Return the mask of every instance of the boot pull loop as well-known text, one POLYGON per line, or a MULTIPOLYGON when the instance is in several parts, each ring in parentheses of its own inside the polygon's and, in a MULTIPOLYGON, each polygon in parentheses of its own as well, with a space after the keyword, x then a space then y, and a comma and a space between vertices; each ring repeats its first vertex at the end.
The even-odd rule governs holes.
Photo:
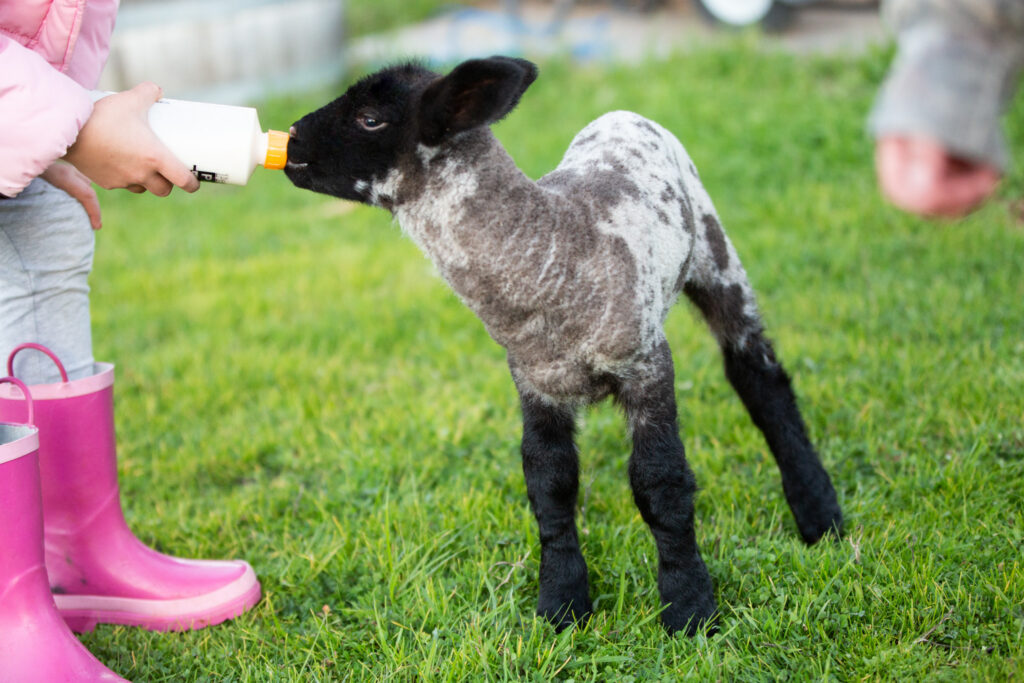
POLYGON ((0 378, 0 384, 9 383, 14 385, 20 389, 26 401, 27 405, 28 418, 26 424, 30 426, 34 426, 34 409, 33 400, 27 386, 20 380, 12 376, 0 378))
POLYGON ((12 350, 8 358, 7 367, 7 374, 13 378, 14 372, 13 366, 15 356, 21 351, 27 349, 33 349, 41 352, 45 354, 54 362, 58 369, 62 378, 62 382, 66 383, 69 381, 64 366, 54 352, 42 345, 34 343, 23 343, 12 350))

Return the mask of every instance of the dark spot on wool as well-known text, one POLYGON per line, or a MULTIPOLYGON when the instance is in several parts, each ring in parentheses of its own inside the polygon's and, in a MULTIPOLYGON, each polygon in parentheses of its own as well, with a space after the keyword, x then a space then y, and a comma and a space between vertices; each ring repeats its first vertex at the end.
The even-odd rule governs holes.
POLYGON ((629 167, 625 164, 619 156, 609 150, 605 150, 602 156, 602 159, 615 173, 625 177, 629 175, 630 171, 629 167))
POLYGON ((759 320, 750 318, 745 312, 746 298, 742 287, 738 284, 724 285, 720 284, 704 285, 689 282, 684 285, 683 290, 686 295, 700 310, 712 331, 723 344, 734 347, 736 342, 746 335, 760 330, 759 320))
POLYGON ((642 130, 646 131, 656 136, 658 135, 658 131, 651 123, 646 120, 642 118, 637 118, 633 120, 633 124, 638 128, 642 130))
POLYGON ((693 236, 695 233, 695 227, 692 206, 688 197, 685 194, 680 196, 680 212, 684 229, 689 235, 693 236))
POLYGON ((688 260, 687 267, 682 267, 673 288, 673 292, 678 296, 678 293, 683 291, 689 278, 688 260))
POLYGON ((665 182, 665 186, 659 197, 661 203, 666 205, 678 200, 679 200, 679 194, 671 183, 665 182))
POLYGON ((705 235, 713 256, 716 266, 720 271, 724 271, 729 265, 729 254, 723 231, 717 219, 711 214, 706 214, 701 217, 705 228, 705 235))
POLYGON ((552 190, 586 208, 591 218, 606 222, 610 220, 612 211, 624 201, 639 201, 642 196, 640 189, 631 179, 614 170, 596 167, 588 170, 585 174, 572 169, 564 169, 553 171, 536 182, 538 186, 552 190))
POLYGON ((442 233, 441 226, 435 221, 431 220, 427 220, 422 223, 422 230, 424 235, 432 241, 435 242, 439 241, 442 237, 442 233))
POLYGON ((581 178, 580 173, 572 169, 556 169, 541 178, 537 183, 552 189, 565 189, 573 186, 581 182, 581 178))
POLYGON ((398 167, 398 179, 396 192, 393 205, 398 206, 405 203, 416 201, 423 193, 427 184, 426 167, 420 158, 414 154, 408 154, 402 160, 398 167))
POLYGON ((639 200, 642 194, 638 186, 631 180, 615 170, 600 169, 594 171, 588 175, 581 190, 585 191, 590 190, 595 200, 601 200, 606 205, 611 208, 626 200, 639 200))

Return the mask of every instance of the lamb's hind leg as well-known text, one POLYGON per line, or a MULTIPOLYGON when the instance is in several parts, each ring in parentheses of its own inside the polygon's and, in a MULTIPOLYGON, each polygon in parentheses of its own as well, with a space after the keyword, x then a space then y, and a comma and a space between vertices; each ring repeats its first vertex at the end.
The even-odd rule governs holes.
POLYGON ((808 437, 788 375, 776 358, 770 341, 765 337, 752 292, 734 251, 716 222, 705 216, 705 263, 695 263, 694 273, 684 287, 684 292, 701 311, 718 340, 723 352, 726 375, 746 407, 753 421, 763 434, 780 470, 784 492, 803 540, 812 545, 830 530, 839 535, 842 530, 842 515, 832 483, 808 437))
POLYGON ((522 462, 529 500, 538 524, 541 548, 538 613, 553 623, 558 631, 587 618, 592 610, 586 565, 580 549, 574 517, 578 491, 578 456, 574 441, 575 417, 571 409, 546 403, 540 398, 520 389, 523 418, 522 462))
POLYGON ((714 619, 716 607, 710 575, 699 552, 695 536, 693 499, 697 488, 694 475, 687 465, 683 444, 680 439, 674 390, 674 375, 671 354, 667 343, 663 342, 653 351, 646 377, 623 381, 614 394, 626 413, 632 435, 633 449, 629 464, 629 474, 635 502, 654 536, 659 554, 658 583, 662 604, 667 606, 661 616, 665 627, 672 633, 682 630, 691 635, 714 619))

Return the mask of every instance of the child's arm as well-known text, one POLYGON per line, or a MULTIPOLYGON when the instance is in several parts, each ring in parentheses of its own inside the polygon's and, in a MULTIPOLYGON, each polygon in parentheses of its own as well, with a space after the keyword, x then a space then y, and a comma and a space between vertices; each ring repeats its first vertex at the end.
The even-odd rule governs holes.
POLYGON ((0 34, 0 160, 0 194, 13 197, 65 153, 92 112, 91 98, 87 91, 51 66, 39 54, 0 34))

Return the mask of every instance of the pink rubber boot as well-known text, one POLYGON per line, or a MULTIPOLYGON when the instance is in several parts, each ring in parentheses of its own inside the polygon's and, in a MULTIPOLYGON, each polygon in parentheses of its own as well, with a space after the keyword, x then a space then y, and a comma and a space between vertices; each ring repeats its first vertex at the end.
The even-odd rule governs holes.
MULTIPOLYGON (((29 387, 34 399, 36 425, 39 430, 39 458, 43 499, 46 568, 57 608, 73 631, 91 631, 98 622, 132 625, 158 631, 200 629, 240 615, 260 600, 260 586, 252 567, 244 561, 185 560, 164 555, 145 546, 128 528, 121 508, 117 481, 113 410, 114 366, 97 362, 93 376, 69 382, 60 361, 46 348, 26 343, 12 352, 7 365, 13 367, 13 357, 24 348, 34 348, 48 354, 59 367, 64 382, 29 387)), ((23 414, 24 409, 13 389, 0 384, 0 420, 23 414)))
MULTIPOLYGON (((0 683, 38 683, 116 681, 125 681, 96 660, 71 632, 58 612, 49 588, 43 554, 43 528, 38 453, 38 433, 32 424, 30 409, 28 424, 0 423, 0 562, 0 683)), ((12 383, 24 390, 24 385, 14 379, 12 383)), ((12 378, 1 379, 5 388, 12 378)))

